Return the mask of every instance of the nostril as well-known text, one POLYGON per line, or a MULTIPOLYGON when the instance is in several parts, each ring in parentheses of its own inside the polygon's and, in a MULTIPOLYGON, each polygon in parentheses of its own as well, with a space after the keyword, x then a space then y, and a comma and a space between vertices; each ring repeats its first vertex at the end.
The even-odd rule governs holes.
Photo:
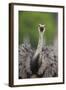
POLYGON ((43 32, 44 28, 42 27, 40 27, 40 31, 43 32))

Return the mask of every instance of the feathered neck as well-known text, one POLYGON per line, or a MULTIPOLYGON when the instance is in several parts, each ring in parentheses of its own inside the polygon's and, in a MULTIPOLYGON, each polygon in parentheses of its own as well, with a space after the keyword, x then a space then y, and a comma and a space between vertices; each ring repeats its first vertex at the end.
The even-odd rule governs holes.
POLYGON ((39 39, 36 51, 33 58, 36 58, 38 54, 40 54, 42 50, 43 44, 43 37, 44 33, 43 32, 39 32, 39 39))

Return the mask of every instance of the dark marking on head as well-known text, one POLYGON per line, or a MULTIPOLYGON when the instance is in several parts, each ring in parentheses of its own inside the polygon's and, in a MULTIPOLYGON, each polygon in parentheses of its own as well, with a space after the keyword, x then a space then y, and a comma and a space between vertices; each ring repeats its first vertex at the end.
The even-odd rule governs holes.
POLYGON ((45 25, 41 24, 38 25, 38 29, 40 32, 44 32, 45 30, 45 25))
POLYGON ((45 27, 40 27, 40 31, 43 32, 44 28, 45 27))

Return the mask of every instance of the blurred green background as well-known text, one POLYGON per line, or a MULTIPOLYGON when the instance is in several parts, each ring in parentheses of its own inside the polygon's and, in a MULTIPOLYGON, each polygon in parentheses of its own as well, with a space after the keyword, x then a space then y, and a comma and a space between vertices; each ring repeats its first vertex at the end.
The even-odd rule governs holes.
POLYGON ((54 42, 53 41, 58 31, 57 28, 58 30, 58 25, 57 27, 58 23, 58 20, 57 22, 58 18, 58 14, 57 13, 45 12, 38 12, 24 11, 19 11, 19 45, 22 44, 23 40, 23 39, 25 36, 29 36, 31 44, 33 47, 36 47, 38 43, 38 36, 39 38, 38 33, 38 29, 37 31, 38 27, 38 24, 45 24, 46 26, 46 31, 44 35, 45 41, 46 39, 46 44, 50 44, 54 42))

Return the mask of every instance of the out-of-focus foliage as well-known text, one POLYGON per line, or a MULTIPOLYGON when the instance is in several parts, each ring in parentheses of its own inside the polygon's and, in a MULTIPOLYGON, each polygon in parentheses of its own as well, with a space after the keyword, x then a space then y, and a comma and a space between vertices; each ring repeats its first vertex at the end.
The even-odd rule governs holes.
POLYGON ((46 26, 46 33, 45 31, 44 37, 45 39, 47 44, 51 44, 53 41, 57 33, 57 28, 58 28, 57 24, 58 20, 57 22, 58 18, 58 14, 57 13, 45 12, 33 12, 23 11, 19 11, 19 43, 20 45, 23 41, 23 38, 29 36, 30 40, 32 46, 35 47, 37 46, 39 36, 38 33, 38 24, 41 24, 39 23, 47 25, 46 26))

